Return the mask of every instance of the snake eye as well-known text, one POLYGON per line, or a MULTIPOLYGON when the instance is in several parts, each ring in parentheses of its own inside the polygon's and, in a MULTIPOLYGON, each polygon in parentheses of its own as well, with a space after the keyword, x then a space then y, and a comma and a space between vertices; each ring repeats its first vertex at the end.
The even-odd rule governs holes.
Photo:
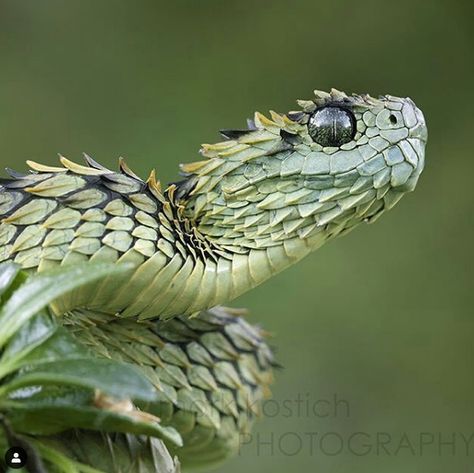
POLYGON ((308 130, 309 134, 314 141, 324 147, 338 147, 351 141, 354 137, 356 131, 355 118, 351 112, 347 109, 333 106, 327 106, 316 110, 309 120, 308 125, 308 130))

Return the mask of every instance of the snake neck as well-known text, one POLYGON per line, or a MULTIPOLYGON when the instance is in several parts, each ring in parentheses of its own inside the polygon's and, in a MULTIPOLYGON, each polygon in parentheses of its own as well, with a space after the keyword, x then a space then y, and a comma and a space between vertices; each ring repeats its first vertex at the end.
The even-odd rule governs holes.
POLYGON ((235 239, 233 245, 224 244, 223 240, 207 232, 196 210, 196 199, 185 195, 187 183, 170 186, 160 197, 160 204, 153 218, 157 223, 156 233, 157 237, 155 253, 145 255, 133 250, 124 254, 117 262, 131 263, 134 269, 120 277, 112 276, 103 281, 99 287, 85 287, 80 289, 80 293, 61 299, 54 307, 54 313, 61 314, 77 307, 82 307, 128 318, 143 320, 159 318, 166 319, 180 314, 191 315, 203 310, 229 302, 307 255, 313 247, 310 239, 292 238, 278 241, 274 244, 259 248, 249 239, 235 239))
MULTIPOLYGON (((227 194, 225 187, 218 185, 213 189, 209 189, 207 176, 193 179, 187 184, 195 189, 187 199, 180 201, 179 205, 182 209, 183 218, 188 222, 194 233, 207 242, 211 247, 219 249, 222 254, 235 254, 248 255, 253 250, 266 250, 272 248, 288 249, 293 248, 307 249, 306 253, 318 247, 330 236, 322 232, 324 225, 318 224, 310 213, 299 212, 297 207, 290 201, 292 197, 284 196, 275 188, 265 195, 251 186, 237 193, 227 194)), ((303 195, 297 182, 287 181, 280 188, 295 190, 295 194, 303 195)), ((300 198, 295 195, 295 202, 300 198)))
POLYGON ((332 234, 318 226, 310 215, 302 217, 295 211, 295 207, 280 201, 278 209, 275 205, 277 199, 273 199, 271 194, 267 200, 268 206, 261 202, 252 203, 252 195, 247 189, 242 206, 242 192, 236 197, 227 195, 225 188, 219 186, 212 188, 213 184, 207 176, 182 181, 172 193, 170 200, 175 213, 180 217, 174 220, 176 228, 183 228, 187 237, 187 250, 202 257, 202 262, 212 275, 215 267, 217 276, 210 286, 208 281, 203 286, 210 287, 215 296, 210 306, 233 299, 263 282, 279 272, 297 262, 324 243, 332 234))
MULTIPOLYGON (((182 313, 191 314, 232 300, 260 284, 305 256, 324 241, 320 238, 303 238, 299 237, 281 238, 271 242, 271 233, 267 231, 267 244, 261 245, 261 239, 239 233, 239 211, 225 204, 211 228, 208 217, 202 214, 203 209, 199 207, 199 195, 185 196, 189 182, 176 185, 171 185, 164 194, 165 200, 159 216, 162 225, 160 229, 162 234, 170 233, 173 237, 167 240, 174 242, 160 247, 161 253, 146 261, 133 277, 140 281, 140 272, 145 272, 144 268, 153 266, 155 259, 160 261, 160 265, 154 271, 153 288, 161 287, 153 297, 155 302, 140 314, 140 318, 153 318, 159 315, 164 318, 182 313), (161 260, 167 262, 161 267, 161 260)), ((135 303, 123 311, 119 311, 125 316, 135 315, 135 303)), ((263 218, 269 218, 268 211, 263 211, 263 218)))

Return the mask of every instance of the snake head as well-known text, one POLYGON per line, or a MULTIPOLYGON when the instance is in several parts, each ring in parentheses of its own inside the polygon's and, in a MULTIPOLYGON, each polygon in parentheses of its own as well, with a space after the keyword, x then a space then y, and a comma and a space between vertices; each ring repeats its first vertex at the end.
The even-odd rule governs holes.
POLYGON ((238 240, 240 246, 260 248, 277 244, 281 241, 293 238, 316 238, 318 246, 328 238, 347 233, 360 222, 371 222, 396 204, 404 194, 414 189, 424 166, 424 153, 427 136, 427 129, 423 115, 411 99, 386 95, 374 98, 366 94, 350 96, 334 89, 330 93, 317 91, 311 100, 298 100, 300 109, 283 114, 271 112, 269 118, 257 112, 246 130, 222 130, 226 141, 203 146, 201 152, 208 160, 182 166, 188 178, 189 215, 197 222, 201 232, 214 236, 221 244, 236 248, 233 242, 238 240))
POLYGON ((427 139, 427 129, 423 114, 409 97, 405 99, 387 95, 375 99, 367 94, 349 96, 334 89, 330 93, 315 91, 316 98, 311 101, 298 101, 304 111, 291 112, 286 116, 303 126, 298 132, 302 142, 308 145, 311 151, 315 151, 314 158, 307 159, 307 173, 311 166, 324 167, 325 173, 336 178, 347 173, 361 177, 373 177, 373 188, 377 189, 389 184, 391 188, 399 192, 413 191, 424 165, 424 149, 427 139))

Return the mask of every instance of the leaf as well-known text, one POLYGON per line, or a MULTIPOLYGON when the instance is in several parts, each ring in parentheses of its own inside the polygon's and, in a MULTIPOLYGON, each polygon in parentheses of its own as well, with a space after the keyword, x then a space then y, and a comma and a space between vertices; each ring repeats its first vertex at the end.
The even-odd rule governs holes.
POLYGON ((153 401, 157 399, 157 392, 151 383, 146 379, 142 373, 131 364, 104 359, 85 358, 87 359, 73 359, 54 361, 36 365, 33 369, 21 374, 0 388, 0 397, 15 390, 29 386, 60 385, 100 390, 117 399, 135 399, 145 401, 153 401))
POLYGON ((8 289, 15 279, 17 275, 20 270, 19 266, 13 263, 2 263, 0 266, 0 297, 8 289))
POLYGON ((79 405, 76 400, 76 404, 17 403, 8 415, 12 426, 16 431, 36 435, 51 435, 72 428, 80 428, 108 432, 118 432, 157 437, 170 442, 177 446, 182 446, 181 437, 174 428, 162 426, 159 422, 141 419, 137 417, 109 410, 87 405, 79 405))
MULTIPOLYGON (((157 401, 157 392, 142 372, 131 365, 106 359, 97 359, 93 352, 75 340, 65 328, 59 325, 56 318, 43 308, 62 295, 83 284, 88 284, 113 273, 120 273, 130 270, 130 265, 86 263, 73 267, 66 267, 30 276, 13 264, 0 264, 0 409, 17 432, 30 435, 64 435, 65 431, 72 432, 76 429, 88 429, 79 432, 85 432, 98 431, 98 435, 121 435, 128 440, 131 433, 142 439, 148 436, 148 442, 158 442, 157 437, 181 447, 183 441, 175 428, 162 426, 157 418, 138 409, 130 402, 137 400, 139 406, 157 401), (111 396, 97 399, 93 396, 97 390, 111 396), (126 399, 120 403, 115 399, 126 399)), ((91 472, 96 470, 62 455, 60 451, 39 444, 41 456, 64 471, 91 472)), ((167 457, 175 472, 180 467, 167 457)), ((165 451, 164 444, 157 444, 165 451)), ((163 462, 163 473, 167 464, 163 462)))
POLYGON ((26 350, 31 351, 50 337, 56 330, 58 326, 46 312, 39 312, 37 316, 26 322, 14 335, 4 350, 2 356, 2 362, 18 356, 18 354, 23 352, 26 350))
POLYGON ((35 440, 30 439, 30 443, 32 443, 43 458, 47 462, 54 466, 54 471, 58 471, 64 473, 105 473, 102 471, 97 469, 73 460, 64 455, 59 451, 44 444, 35 439, 35 440))
POLYGON ((0 266, 0 273, 3 277, 3 286, 0 291, 0 302, 2 305, 10 298, 12 294, 19 286, 25 282, 28 277, 26 272, 21 270, 19 266, 13 263, 2 263, 0 266))
POLYGON ((59 326, 54 318, 49 313, 41 312, 26 323, 25 323, 11 339, 7 345, 0 360, 0 379, 7 374, 26 365, 32 365, 57 360, 92 357, 88 350, 82 345, 77 342, 64 328, 59 326))
POLYGON ((131 266, 123 264, 121 265, 101 263, 86 263, 81 265, 63 267, 31 276, 5 303, 0 311, 0 326, 2 330, 0 334, 0 349, 7 342, 20 327, 43 308, 63 294, 68 292, 84 284, 89 283, 114 273, 119 273, 129 270, 131 266))

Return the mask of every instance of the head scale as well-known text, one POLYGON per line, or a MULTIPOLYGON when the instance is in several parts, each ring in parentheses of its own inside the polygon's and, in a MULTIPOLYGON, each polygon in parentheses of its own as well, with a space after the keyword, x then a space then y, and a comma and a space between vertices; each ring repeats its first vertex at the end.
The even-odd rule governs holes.
POLYGON ((267 248, 292 239, 304 240, 315 249, 328 239, 346 233, 362 222, 371 222, 396 204, 405 193, 413 190, 423 169, 427 129, 422 113, 409 98, 400 98, 387 95, 377 99, 367 95, 348 95, 334 89, 330 93, 315 91, 314 99, 297 101, 301 110, 280 114, 271 111, 271 119, 256 113, 247 130, 223 130, 226 141, 203 146, 201 152, 207 160, 182 166, 187 178, 179 193, 189 217, 201 232, 222 248, 232 252, 245 252, 252 248, 267 248))

